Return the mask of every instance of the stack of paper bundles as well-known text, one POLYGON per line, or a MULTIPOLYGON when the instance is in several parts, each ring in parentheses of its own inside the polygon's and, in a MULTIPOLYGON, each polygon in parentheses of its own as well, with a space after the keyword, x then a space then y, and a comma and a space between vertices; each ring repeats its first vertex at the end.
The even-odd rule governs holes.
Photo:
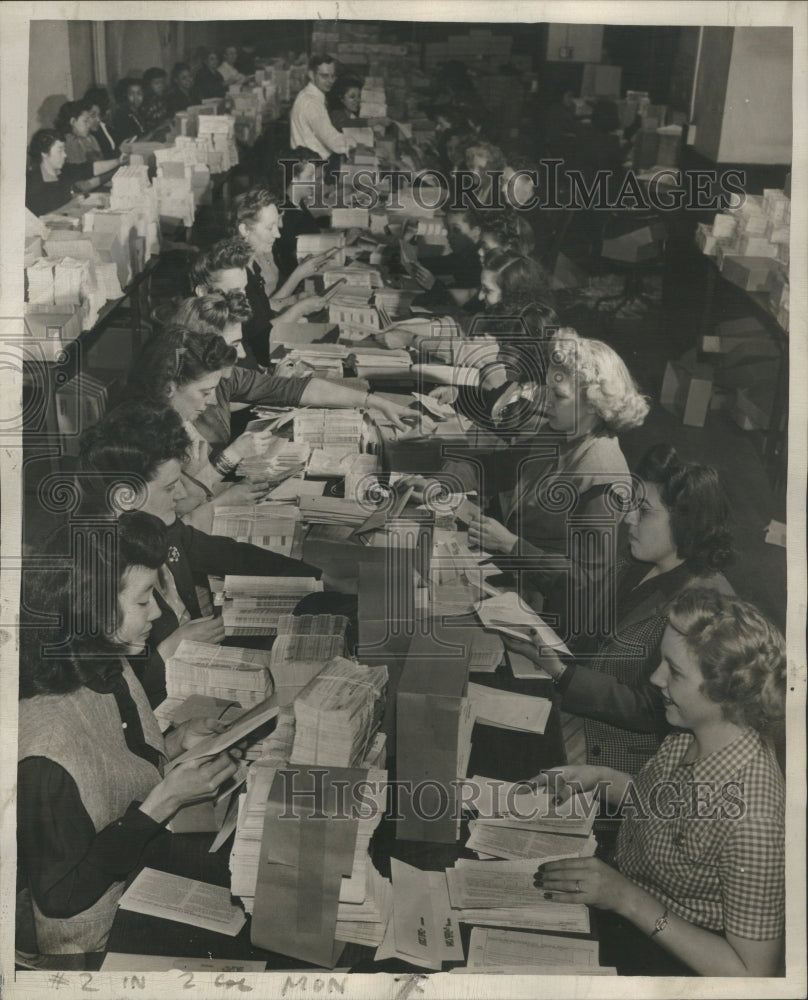
POLYGON ((381 720, 388 675, 386 666, 366 666, 335 656, 297 697, 294 704, 296 723, 292 762, 302 764, 329 764, 348 767, 353 766, 362 759, 381 720))
POLYGON ((348 620, 345 616, 321 615, 284 615, 279 618, 277 629, 278 634, 270 654, 270 668, 279 704, 283 706, 290 704, 312 679, 323 670, 327 663, 344 652, 346 631, 348 620))
POLYGON ((459 859, 453 868, 446 869, 446 878, 453 913, 460 922, 483 926, 557 931, 588 934, 590 930, 589 915, 586 905, 543 900, 532 882, 537 866, 548 858, 533 859, 518 861, 479 861, 459 859))
POLYGON ((295 443, 304 443, 313 448, 340 447, 347 451, 360 452, 364 444, 367 425, 363 411, 357 409, 349 410, 306 409, 295 414, 293 431, 295 443))
POLYGON ((166 662, 166 683, 168 697, 182 699, 198 694, 236 702, 246 709, 262 701, 272 693, 273 688, 269 665, 270 655, 268 651, 215 645, 187 640, 182 640, 174 654, 166 662))
POLYGON ((240 542, 246 542, 286 556, 293 556, 300 543, 298 535, 299 511, 296 504, 268 501, 256 504, 248 505, 219 506, 215 508, 212 529, 213 534, 226 536, 240 542))
POLYGON ((271 635, 276 634, 280 616, 291 613, 302 598, 311 593, 322 592, 323 586, 322 582, 313 578, 228 575, 225 579, 222 595, 223 619, 226 635, 271 635))

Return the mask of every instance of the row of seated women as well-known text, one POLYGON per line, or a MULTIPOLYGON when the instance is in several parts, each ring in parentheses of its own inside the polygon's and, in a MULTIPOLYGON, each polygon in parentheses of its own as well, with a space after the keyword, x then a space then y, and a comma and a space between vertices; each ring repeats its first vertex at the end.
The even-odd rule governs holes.
MULTIPOLYGON (((554 679, 561 708, 586 720, 586 757, 536 781, 551 781, 562 798, 578 789, 598 789, 605 812, 628 802, 644 806, 622 821, 614 857, 550 863, 537 874, 537 891, 562 902, 584 902, 612 912, 647 943, 652 974, 662 961, 657 946, 693 972, 708 975, 770 975, 780 970, 784 917, 783 780, 767 736, 783 712, 785 666, 783 638, 753 607, 734 597, 721 573, 731 557, 726 504, 714 470, 682 462, 669 446, 654 447, 631 475, 618 436, 642 424, 649 406, 614 350, 558 324, 539 264, 514 249, 484 246, 482 227, 463 214, 448 222, 464 240, 449 251, 477 261, 477 297, 505 361, 481 371, 483 402, 439 389, 490 431, 494 443, 486 456, 472 453, 438 473, 477 490, 482 512, 468 524, 469 542, 489 552, 525 600, 557 624, 573 655, 560 657, 537 644, 519 644, 515 650, 536 659, 554 679), (713 797, 705 819, 703 797, 690 797, 693 783, 710 781, 713 797), (613 555, 621 521, 628 525, 628 550, 620 563, 613 555), (742 783, 742 816, 725 804, 742 783), (514 400, 528 403, 512 421, 514 400)), ((235 236, 200 254, 191 271, 195 296, 172 304, 129 376, 129 399, 83 435, 77 481, 83 509, 118 523, 119 559, 95 564, 110 575, 102 639, 32 629, 26 633, 21 663, 20 788, 21 925, 36 933, 29 950, 60 953, 103 949, 123 883, 165 836, 161 825, 184 803, 211 795, 234 766, 225 757, 161 778, 163 763, 216 725, 211 720, 158 736, 150 710, 165 696, 165 661, 183 637, 217 643, 225 637, 199 574, 320 575, 316 567, 209 533, 209 517, 217 502, 248 502, 264 494, 269 484, 239 477, 239 464, 264 448, 268 434, 231 433, 231 404, 264 401, 282 405, 363 406, 402 428, 416 413, 362 388, 286 372, 269 372, 248 353, 253 343, 270 355, 272 309, 292 322, 323 307, 322 296, 301 294, 298 285, 324 261, 279 264, 272 250, 302 199, 286 208, 264 189, 249 193, 236 205, 235 236), (60 645, 59 656, 41 656, 43 645, 60 645), (268 317, 249 328, 259 309, 268 317)), ((72 593, 56 574, 32 574, 22 605, 32 613, 64 609, 72 593)), ((46 548, 51 557, 75 551, 62 531, 46 548)), ((404 325, 401 335, 417 351, 418 329, 404 325)), ((325 588, 350 591, 352 581, 324 579, 325 588)), ((64 612, 63 629, 82 618, 64 612)), ((631 956, 615 963, 628 971, 631 956)))

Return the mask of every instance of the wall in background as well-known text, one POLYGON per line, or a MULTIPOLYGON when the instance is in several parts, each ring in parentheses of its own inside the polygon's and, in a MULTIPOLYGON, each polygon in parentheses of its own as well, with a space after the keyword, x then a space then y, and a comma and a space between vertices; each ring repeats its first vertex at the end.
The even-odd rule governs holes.
POLYGON ((74 98, 73 79, 71 68, 71 57, 68 21, 32 21, 30 25, 28 104, 28 138, 39 128, 51 126, 61 104, 74 98))

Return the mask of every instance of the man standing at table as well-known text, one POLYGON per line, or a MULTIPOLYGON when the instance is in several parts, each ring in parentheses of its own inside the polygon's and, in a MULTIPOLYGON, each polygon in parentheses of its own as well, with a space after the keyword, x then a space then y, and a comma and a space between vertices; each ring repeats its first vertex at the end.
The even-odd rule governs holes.
POLYGON ((329 161, 326 174, 330 175, 339 167, 339 156, 347 153, 356 143, 352 138, 343 134, 332 125, 326 104, 326 96, 332 88, 336 79, 336 66, 332 55, 320 54, 310 58, 308 73, 309 82, 298 94, 293 104, 290 115, 290 135, 292 148, 304 147, 313 150, 329 161))

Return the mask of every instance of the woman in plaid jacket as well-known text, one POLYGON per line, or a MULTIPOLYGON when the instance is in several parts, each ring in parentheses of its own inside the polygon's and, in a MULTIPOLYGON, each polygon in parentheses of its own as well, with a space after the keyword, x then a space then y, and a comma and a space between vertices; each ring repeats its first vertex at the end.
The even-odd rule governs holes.
POLYGON ((785 641, 778 631, 750 604, 709 591, 689 589, 674 600, 661 645, 662 660, 650 679, 660 692, 667 722, 675 729, 636 777, 604 766, 568 766, 539 777, 561 801, 588 789, 613 813, 624 815, 618 837, 615 868, 594 857, 546 862, 537 870, 534 883, 548 901, 583 903, 613 912, 614 918, 601 921, 601 960, 628 974, 660 974, 666 959, 675 961, 681 971, 708 976, 775 976, 782 973, 785 913, 785 801, 783 777, 773 752, 760 733, 784 715, 786 680, 785 641))
MULTIPOLYGON (((673 447, 661 443, 651 448, 638 464, 636 495, 626 518, 631 556, 617 565, 615 575, 616 626, 611 635, 581 639, 573 645, 575 661, 563 663, 554 653, 513 643, 513 647, 531 657, 553 676, 563 711, 585 719, 586 763, 613 767, 634 775, 655 752, 668 729, 662 697, 649 678, 659 662, 659 646, 665 629, 667 607, 680 592, 695 586, 732 594, 732 589, 720 571, 732 560, 731 536, 728 529, 729 510, 716 471, 710 467, 682 463, 673 447)), ((567 763, 584 763, 584 759, 571 752, 568 738, 567 763)), ((567 735, 575 727, 565 724, 567 735)))

